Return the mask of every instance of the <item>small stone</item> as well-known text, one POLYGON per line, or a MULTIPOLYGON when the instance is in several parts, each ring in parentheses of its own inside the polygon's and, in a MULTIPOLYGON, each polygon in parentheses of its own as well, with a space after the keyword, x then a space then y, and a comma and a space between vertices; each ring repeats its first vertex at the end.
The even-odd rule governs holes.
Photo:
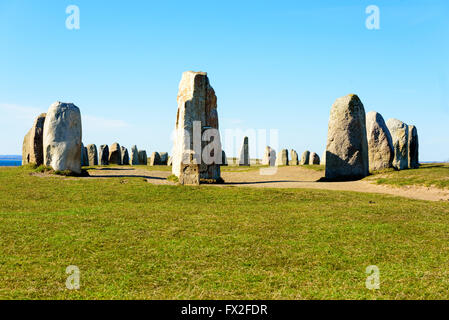
POLYGON ((409 152, 408 148, 409 142, 409 130, 408 125, 396 119, 389 119, 387 122, 387 126, 390 132, 392 140, 392 144, 394 152, 394 155, 392 163, 393 167, 399 170, 403 170, 408 168, 409 164, 409 152))
POLYGON ((319 165, 320 163, 320 159, 318 155, 314 152, 313 151, 310 155, 309 162, 310 165, 319 165))
POLYGON ((289 165, 293 165, 295 166, 299 164, 298 155, 298 153, 294 150, 292 148, 290 152, 291 158, 290 162, 289 160, 289 165))
POLYGON ((120 149, 121 151, 121 164, 124 165, 129 165, 130 163, 129 154, 127 148, 123 146, 122 145, 120 149))
POLYGON ((136 145, 134 145, 131 149, 131 157, 130 161, 131 165, 139 165, 139 153, 136 145))
POLYGON ((239 159, 239 166, 248 166, 250 165, 249 148, 249 144, 248 137, 244 137, 243 143, 241 149, 239 159))
POLYGON ((148 160, 146 151, 144 150, 139 150, 139 161, 140 165, 146 165, 148 164, 148 160))

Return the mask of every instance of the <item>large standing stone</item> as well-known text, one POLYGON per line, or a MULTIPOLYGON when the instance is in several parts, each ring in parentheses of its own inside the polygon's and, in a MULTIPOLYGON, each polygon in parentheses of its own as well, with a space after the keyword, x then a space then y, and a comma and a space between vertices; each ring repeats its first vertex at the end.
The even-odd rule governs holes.
POLYGON ((38 116, 34 121, 33 125, 24 138, 22 152, 22 165, 26 164, 31 163, 35 164, 39 166, 44 163, 43 146, 43 131, 46 114, 44 113, 38 116))
POLYGON ((289 165, 293 165, 295 166, 299 164, 298 155, 298 153, 294 150, 292 148, 290 152, 291 158, 290 162, 289 160, 289 165))
POLYGON ((175 140, 172 154, 173 160, 172 173, 180 178, 180 182, 190 180, 188 179, 181 179, 181 174, 185 175, 191 172, 194 177, 196 170, 186 169, 185 165, 198 164, 199 168, 200 179, 212 180, 216 181, 220 179, 221 145, 220 136, 218 131, 219 127, 217 108, 217 98, 214 90, 211 86, 206 72, 199 72, 188 71, 183 73, 177 98, 178 108, 175 130, 175 140), (208 142, 202 141, 201 137, 204 133, 207 137, 208 142))
POLYGON ((45 119, 43 143, 44 149, 44 164, 51 167, 56 171, 70 171, 79 174, 81 173, 81 153, 82 129, 80 109, 71 103, 56 102, 50 106, 45 119))
POLYGON ((153 152, 150 159, 150 166, 160 165, 161 161, 161 158, 159 152, 153 152))
POLYGON ((121 165, 122 164, 121 159, 121 149, 119 144, 118 143, 114 143, 110 146, 109 151, 109 164, 121 165))
POLYGON ((307 151, 304 151, 301 157, 300 165, 308 165, 309 163, 310 155, 310 151, 306 150, 307 151))
POLYGON ((248 166, 250 165, 249 148, 249 142, 248 137, 244 137, 244 139, 241 148, 239 158, 239 166, 248 166))
POLYGON ((309 165, 319 165, 320 163, 320 159, 318 155, 314 152, 313 151, 310 155, 309 161, 309 165))
POLYGON ((276 151, 269 146, 266 146, 263 159, 262 161, 262 165, 276 166, 276 151))
POLYGON ((87 146, 88 160, 89 166, 97 166, 98 164, 98 155, 97 148, 95 144, 91 144, 87 146))
POLYGON ((390 132, 392 140, 392 144, 394 152, 394 155, 392 163, 393 167, 399 170, 407 169, 409 164, 408 156, 409 156, 408 146, 409 142, 409 130, 408 125, 396 119, 389 119, 387 122, 387 126, 390 132))
POLYGON ((409 168, 415 169, 419 168, 419 149, 418 134, 417 129, 415 126, 411 125, 409 127, 409 142, 408 146, 409 152, 409 168))
POLYGON ((131 149, 130 164, 133 165, 139 165, 139 153, 136 145, 134 145, 131 149))
POLYGON ((228 164, 227 158, 226 154, 224 150, 222 150, 222 154, 221 163, 222 166, 227 166, 228 164))
POLYGON ((160 157, 160 165, 167 165, 168 161, 168 153, 166 152, 161 152, 159 153, 160 157))
POLYGON ((148 159, 147 154, 145 150, 139 150, 138 156, 139 158, 139 164, 142 165, 147 165, 148 163, 148 159))
POLYGON ((366 120, 367 136, 369 160, 369 168, 370 172, 391 168, 394 154, 391 135, 383 118, 379 113, 372 111, 366 114, 366 120))
POLYGON ((366 134, 366 122, 364 106, 357 95, 351 94, 336 100, 331 109, 328 131, 327 145, 326 150, 326 164, 325 175, 327 179, 332 179, 343 180, 363 178, 369 174, 368 153, 368 146, 366 134))
POLYGON ((121 164, 124 165, 128 165, 130 164, 129 155, 127 148, 123 146, 122 145, 120 149, 121 151, 121 164))
POLYGON ((101 145, 100 148, 99 155, 100 165, 104 166, 105 165, 109 165, 109 149, 108 145, 101 145))
POLYGON ((287 165, 288 165, 289 161, 288 156, 288 150, 286 149, 282 149, 279 153, 276 160, 276 166, 287 165))

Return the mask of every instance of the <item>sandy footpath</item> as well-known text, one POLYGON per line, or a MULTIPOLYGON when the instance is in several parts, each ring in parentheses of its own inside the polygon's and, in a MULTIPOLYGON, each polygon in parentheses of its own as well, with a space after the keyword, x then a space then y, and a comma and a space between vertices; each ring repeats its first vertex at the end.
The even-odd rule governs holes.
MULTIPOLYGON (((421 200, 440 201, 449 201, 449 190, 443 190, 435 188, 421 187, 412 186, 400 188, 374 184, 368 180, 344 182, 316 182, 323 176, 324 172, 304 168, 295 166, 296 167, 284 167, 276 168, 276 172, 260 172, 260 170, 251 170, 247 172, 223 172, 222 176, 226 183, 218 186, 225 187, 229 186, 242 187, 279 188, 305 188, 376 193, 386 194, 421 200)), ((174 183, 165 180, 171 173, 168 171, 152 171, 138 168, 124 167, 108 168, 89 169, 90 178, 124 177, 140 177, 147 180, 149 183, 170 185, 174 183)))

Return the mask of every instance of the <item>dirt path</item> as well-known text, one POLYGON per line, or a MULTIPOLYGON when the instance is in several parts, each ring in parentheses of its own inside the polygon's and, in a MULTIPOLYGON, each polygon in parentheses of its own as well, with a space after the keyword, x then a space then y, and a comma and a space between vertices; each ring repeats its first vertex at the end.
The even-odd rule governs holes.
MULTIPOLYGON (((422 200, 439 201, 449 201, 449 191, 434 188, 422 187, 405 187, 399 188, 373 184, 367 180, 344 182, 316 182, 323 176, 324 172, 304 168, 295 166, 296 167, 281 167, 273 174, 267 175, 268 171, 252 170, 245 172, 222 172, 222 176, 226 183, 218 186, 226 187, 230 186, 241 187, 284 188, 304 188, 349 191, 375 193, 387 194, 409 198, 422 200)), ((140 177, 146 179, 149 183, 156 184, 172 185, 173 183, 165 179, 172 173, 168 171, 151 171, 139 168, 123 167, 112 168, 108 167, 89 170, 89 174, 94 178, 121 177, 140 177)))

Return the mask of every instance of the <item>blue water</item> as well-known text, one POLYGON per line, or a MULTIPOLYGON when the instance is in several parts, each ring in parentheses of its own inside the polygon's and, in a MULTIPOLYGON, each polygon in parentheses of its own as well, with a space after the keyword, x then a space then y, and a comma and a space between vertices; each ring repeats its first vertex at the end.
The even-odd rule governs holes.
POLYGON ((15 166, 21 166, 22 162, 21 160, 21 156, 0 156, 0 167, 3 166, 3 167, 6 166, 10 167, 15 166))

